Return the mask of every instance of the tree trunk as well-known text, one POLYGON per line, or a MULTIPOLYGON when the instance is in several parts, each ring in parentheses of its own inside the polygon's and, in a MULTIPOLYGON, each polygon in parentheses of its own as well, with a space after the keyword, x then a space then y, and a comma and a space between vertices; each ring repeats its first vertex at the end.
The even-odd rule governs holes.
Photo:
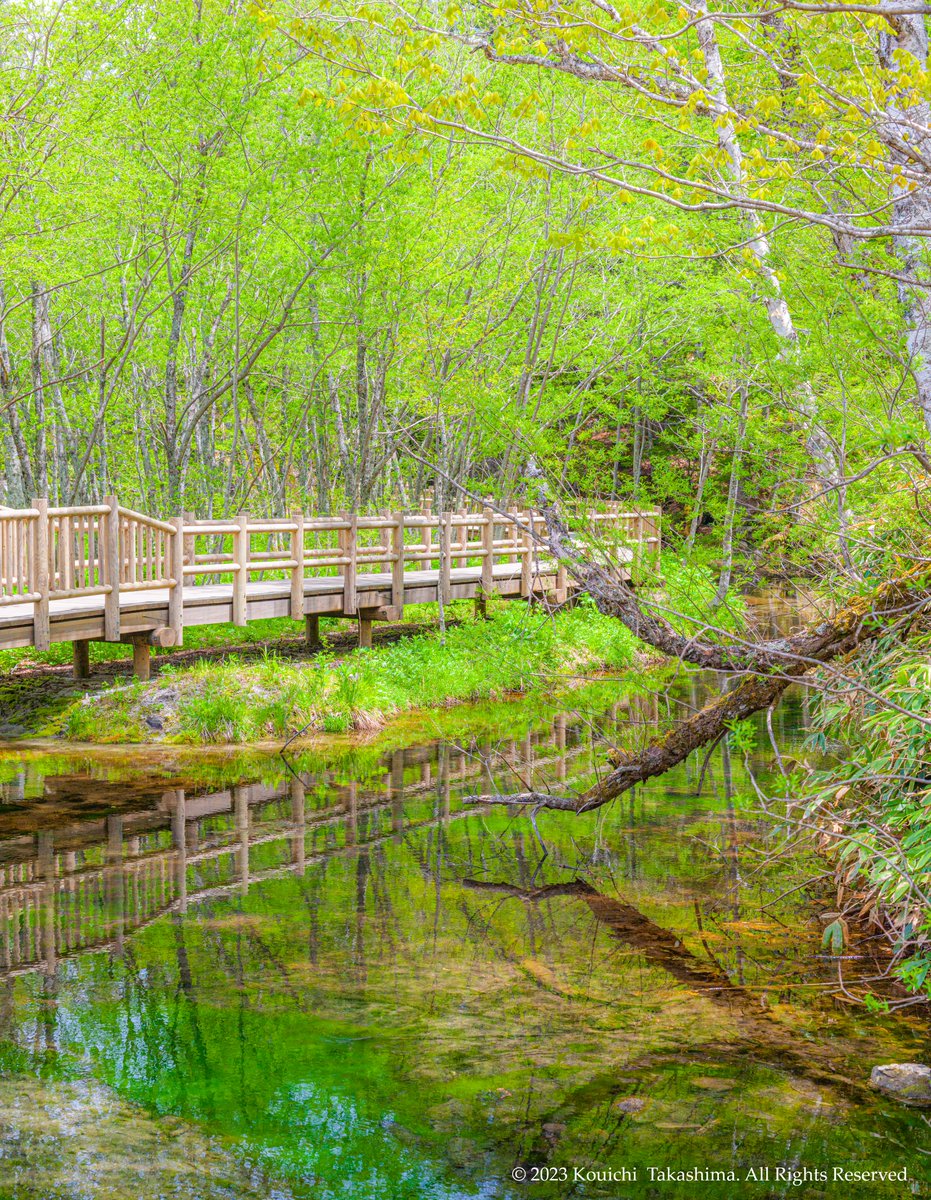
POLYGON ((744 385, 740 390, 740 407, 736 440, 732 458, 722 544, 722 562, 718 585, 711 606, 713 612, 722 605, 731 586, 733 567, 733 552, 734 534, 741 469, 741 465, 747 421, 748 390, 744 385))
MULTIPOLYGON (((704 17, 696 22, 696 33, 708 76, 710 108, 717 114, 718 144, 727 156, 731 181, 730 190, 742 199, 746 197, 742 147, 731 117, 723 64, 713 21, 707 18, 707 7, 702 0, 691 9, 704 17)), ((748 246, 755 256, 763 288, 763 301, 771 327, 784 346, 779 357, 788 358, 798 353, 798 335, 775 269, 772 264, 771 247, 760 218, 754 211, 744 211, 744 222, 752 237, 748 246)), ((798 389, 797 396, 806 427, 805 445, 816 476, 822 488, 836 484, 840 476, 833 445, 819 422, 816 397, 810 383, 806 382, 798 389)))
MULTIPOLYGON (((885 131, 888 140, 902 149, 893 149, 889 157, 894 164, 918 163, 926 164, 931 156, 931 105, 926 101, 904 107, 900 105, 901 92, 896 80, 903 70, 926 71, 929 45, 924 15, 918 14, 894 14, 890 13, 884 31, 879 34, 879 63, 895 77, 890 82, 885 131)), ((916 400, 926 429, 931 434, 931 297, 926 240, 917 236, 897 236, 893 242, 902 263, 902 272, 897 287, 907 327, 906 340, 911 369, 916 385, 916 400)), ((903 179, 901 184, 892 183, 893 221, 895 227, 931 223, 931 199, 925 186, 911 191, 903 179)))

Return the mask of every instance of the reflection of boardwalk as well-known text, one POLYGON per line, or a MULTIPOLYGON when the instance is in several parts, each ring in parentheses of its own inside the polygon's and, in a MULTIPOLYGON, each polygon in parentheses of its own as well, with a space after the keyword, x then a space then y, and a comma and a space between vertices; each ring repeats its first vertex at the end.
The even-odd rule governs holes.
MULTIPOLYGON (((588 724, 560 714, 550 728, 521 739, 467 752, 444 744, 396 751, 384 761, 381 774, 363 784, 334 781, 331 776, 293 778, 278 785, 248 784, 205 795, 167 789, 148 808, 0 841, 0 977, 40 969, 52 973, 58 959, 88 949, 120 949, 124 936, 169 910, 184 911, 189 903, 248 889, 252 884, 291 872, 302 873, 308 865, 475 812, 452 810, 452 798, 475 777, 490 770, 542 771, 556 780, 588 765, 586 755, 593 748, 588 724), (404 803, 434 797, 432 806, 404 803)), ((610 716, 616 722, 628 712, 619 704, 610 716)))

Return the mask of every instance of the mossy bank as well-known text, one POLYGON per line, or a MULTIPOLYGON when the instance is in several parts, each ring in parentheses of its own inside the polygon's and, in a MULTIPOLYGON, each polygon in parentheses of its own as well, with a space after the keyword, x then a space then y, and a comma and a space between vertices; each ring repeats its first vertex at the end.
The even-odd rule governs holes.
POLYGON ((286 660, 269 650, 259 661, 245 662, 234 656, 221 663, 202 662, 184 671, 166 667, 154 683, 119 685, 76 702, 63 711, 54 730, 70 739, 92 743, 129 743, 167 741, 183 744, 247 743, 311 732, 336 733, 380 728, 392 718, 416 709, 498 698, 509 693, 557 692, 570 689, 598 670, 617 670, 635 665, 639 642, 617 621, 600 615, 589 602, 551 616, 518 604, 500 608, 487 620, 472 620, 372 649, 355 651, 339 660, 326 653, 302 661, 286 660))

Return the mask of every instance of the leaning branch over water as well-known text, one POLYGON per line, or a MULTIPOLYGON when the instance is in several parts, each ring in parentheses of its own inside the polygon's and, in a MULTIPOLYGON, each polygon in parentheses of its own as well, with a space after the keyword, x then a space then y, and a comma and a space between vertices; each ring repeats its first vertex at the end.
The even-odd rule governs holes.
POLYGON ((637 636, 664 653, 702 667, 740 673, 746 677, 667 734, 633 755, 615 751, 613 770, 597 785, 576 797, 532 791, 469 797, 471 803, 523 804, 580 814, 599 808, 645 780, 661 775, 685 760, 691 752, 719 739, 737 722, 771 706, 789 686, 819 666, 854 652, 905 618, 911 618, 931 600, 931 565, 923 563, 877 587, 871 594, 851 598, 834 617, 791 636, 744 649, 735 649, 681 635, 666 622, 647 612, 631 588, 612 579, 604 569, 581 553, 555 505, 545 497, 541 507, 547 521, 547 541, 552 552, 571 567, 576 580, 589 592, 599 610, 622 621, 637 636))

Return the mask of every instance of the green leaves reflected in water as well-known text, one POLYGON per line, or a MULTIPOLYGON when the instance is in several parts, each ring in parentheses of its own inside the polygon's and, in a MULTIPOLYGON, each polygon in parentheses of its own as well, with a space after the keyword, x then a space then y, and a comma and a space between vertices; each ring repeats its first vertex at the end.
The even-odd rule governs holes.
MULTIPOLYGON (((278 794, 245 806, 191 796, 185 832, 187 911, 177 902, 105 950, 64 955, 52 975, 33 970, 2 983, 3 1089, 0 1146, 13 1170, 15 1200, 109 1194, 93 1174, 74 1192, 75 1161, 98 1162, 134 1196, 249 1196, 374 1198, 667 1195, 671 1186, 649 1183, 648 1166, 747 1168, 758 1165, 910 1167, 916 1195, 928 1195, 924 1164, 931 1133, 919 1114, 877 1097, 866 1085, 872 1063, 926 1057, 924 1030, 913 1018, 849 1009, 835 999, 837 964, 821 951, 816 889, 796 886, 818 872, 807 862, 766 864, 766 829, 728 803, 742 768, 714 760, 701 798, 685 771, 584 823, 549 814, 538 822, 550 854, 545 859, 525 820, 503 810, 462 813, 456 794, 473 789, 469 755, 447 745, 373 762, 361 784, 338 772, 304 779, 301 846, 294 846, 294 782, 283 774, 278 794), (637 1170, 637 1182, 513 1183, 514 1166, 637 1170), (132 1119, 157 1163, 165 1127, 184 1149, 185 1175, 134 1175, 132 1119), (81 1113, 55 1152, 29 1114, 43 1108, 81 1113), (10 1099, 19 1087, 31 1098, 18 1109, 10 1099), (246 876, 240 845, 251 838, 246 876)), ((601 749, 545 714, 519 747, 523 769, 555 773, 565 744, 567 784, 593 770, 601 749)), ((713 1197, 799 1195, 790 1185, 705 1183, 676 1186, 674 1194, 713 1197)), ((849 971, 869 975, 877 966, 851 932, 849 971)), ((901 1185, 843 1185, 850 1195, 894 1196, 901 1185)), ((119 896, 132 913, 134 877, 127 873, 119 896)), ((138 857, 167 836, 156 831, 138 840, 138 857)))

